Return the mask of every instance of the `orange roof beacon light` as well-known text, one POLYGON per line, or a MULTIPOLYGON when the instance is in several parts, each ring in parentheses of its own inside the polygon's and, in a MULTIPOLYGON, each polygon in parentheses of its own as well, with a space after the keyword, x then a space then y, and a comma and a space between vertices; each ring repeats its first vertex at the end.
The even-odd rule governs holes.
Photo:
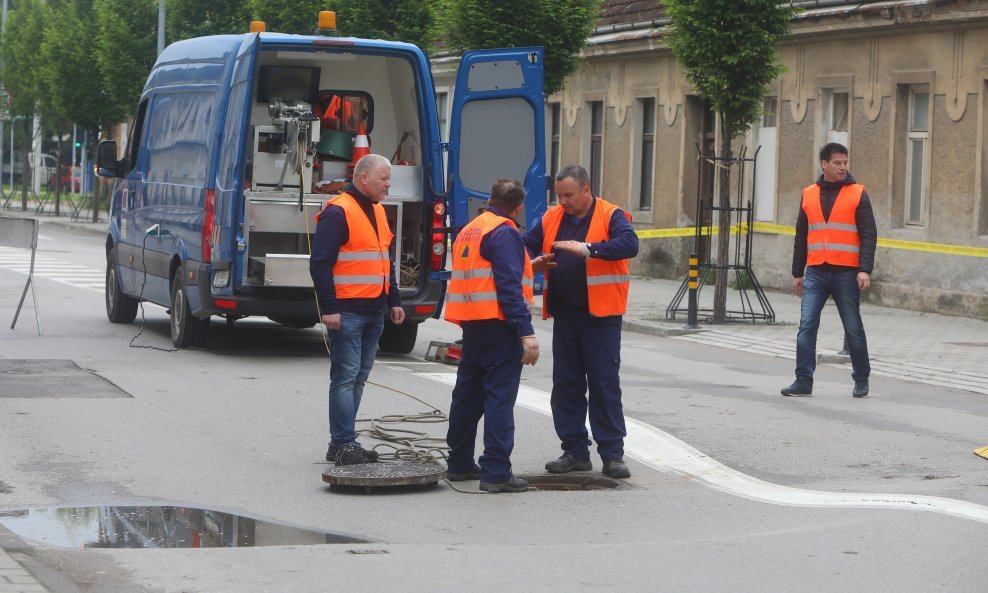
POLYGON ((249 33, 259 33, 266 32, 266 23, 263 21, 251 21, 249 28, 249 33))
POLYGON ((324 36, 331 36, 335 37, 339 35, 336 28, 336 13, 333 11, 319 11, 318 28, 315 35, 324 36))

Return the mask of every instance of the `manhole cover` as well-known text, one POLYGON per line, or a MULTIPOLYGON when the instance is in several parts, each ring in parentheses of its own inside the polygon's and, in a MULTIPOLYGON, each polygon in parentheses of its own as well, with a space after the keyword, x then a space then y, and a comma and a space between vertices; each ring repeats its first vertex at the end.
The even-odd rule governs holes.
POLYGON ((127 398, 131 396, 106 379, 90 370, 82 369, 71 360, 53 359, 0 359, 0 398, 127 398))
POLYGON ((549 474, 537 474, 535 475, 519 475, 519 477, 529 482, 531 488, 539 490, 568 491, 613 490, 624 488, 625 484, 620 481, 598 474, 582 474, 578 475, 568 474, 563 475, 549 474))
POLYGON ((435 464, 403 462, 399 463, 379 463, 335 466, 325 470, 322 475, 323 481, 334 487, 340 486, 355 487, 361 487, 370 492, 373 488, 385 487, 427 485, 434 486, 447 475, 445 469, 435 464))

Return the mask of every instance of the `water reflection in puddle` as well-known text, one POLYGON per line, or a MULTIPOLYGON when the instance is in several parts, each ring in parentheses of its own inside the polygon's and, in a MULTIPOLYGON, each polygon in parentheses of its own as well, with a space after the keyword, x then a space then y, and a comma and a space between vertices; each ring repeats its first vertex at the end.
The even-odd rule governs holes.
POLYGON ((95 507, 71 507, 0 511, 0 523, 29 542, 57 547, 88 548, 194 548, 239 547, 343 543, 367 543, 367 540, 314 531, 258 519, 205 509, 167 506, 99 506, 95 507))

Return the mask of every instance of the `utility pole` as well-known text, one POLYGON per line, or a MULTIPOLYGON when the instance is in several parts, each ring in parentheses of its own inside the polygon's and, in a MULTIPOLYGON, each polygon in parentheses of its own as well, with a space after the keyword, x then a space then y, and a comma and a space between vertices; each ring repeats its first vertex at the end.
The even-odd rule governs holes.
MULTIPOLYGON (((157 43, 157 55, 159 55, 163 52, 165 45, 165 0, 159 0, 158 20, 157 43)), ((8 0, 4 0, 5 4, 8 0)))

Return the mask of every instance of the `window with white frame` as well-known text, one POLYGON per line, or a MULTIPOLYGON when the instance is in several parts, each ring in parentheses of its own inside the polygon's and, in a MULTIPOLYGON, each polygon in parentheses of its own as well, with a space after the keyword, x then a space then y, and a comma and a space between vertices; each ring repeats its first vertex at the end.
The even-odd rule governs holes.
POLYGON ((637 197, 637 210, 650 210, 652 206, 654 165, 655 133, 655 99, 648 97, 635 100, 635 114, 634 134, 635 140, 632 163, 632 195, 637 197))
POLYGON ((591 186, 591 190, 595 195, 599 195, 602 169, 604 118, 603 101, 592 101, 587 104, 589 120, 588 138, 589 142, 589 171, 591 186))
POLYGON ((920 225, 925 223, 926 198, 925 198, 927 153, 929 145, 929 117, 930 97, 928 88, 924 85, 911 88, 909 92, 908 109, 908 125, 906 142, 905 215, 905 224, 920 225))
POLYGON ((849 100, 849 93, 842 91, 830 91, 829 94, 826 137, 828 143, 835 142, 847 146, 848 138, 849 100))
MULTIPOLYGON (((550 178, 554 178, 560 167, 561 124, 561 103, 557 102, 549 103, 550 130, 549 147, 549 160, 548 165, 550 178)), ((550 182, 547 194, 548 203, 556 203, 556 195, 554 189, 554 184, 550 182)))
POLYGON ((448 141, 448 101, 449 93, 445 91, 436 92, 436 103, 438 115, 440 137, 441 141, 448 141))

